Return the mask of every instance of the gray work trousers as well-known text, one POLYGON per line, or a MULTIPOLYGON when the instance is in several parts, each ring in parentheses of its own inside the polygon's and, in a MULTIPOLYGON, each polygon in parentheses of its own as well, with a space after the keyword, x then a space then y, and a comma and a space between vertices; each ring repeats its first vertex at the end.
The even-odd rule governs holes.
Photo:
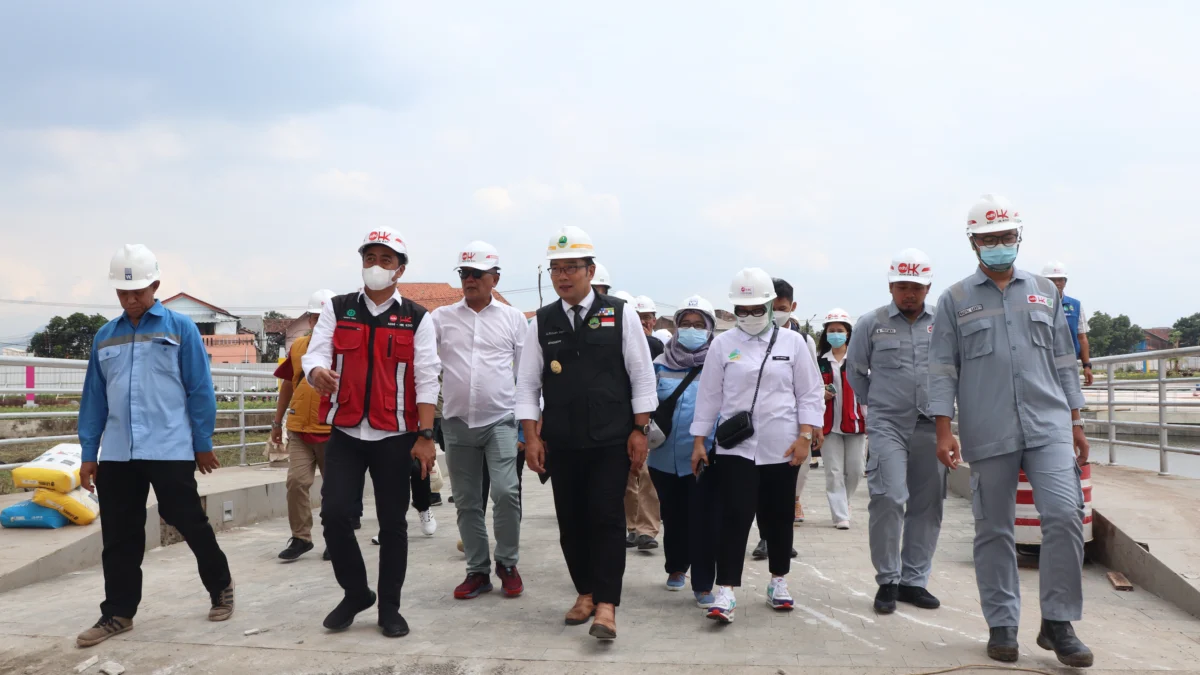
POLYGON ((1039 563, 1041 617, 1045 620, 1076 621, 1082 618, 1082 567, 1084 550, 1083 531, 1084 502, 1074 450, 1071 443, 1057 443, 970 462, 975 523, 974 558, 981 605, 989 627, 1018 626, 1020 615, 1020 591, 1014 532, 1018 471, 1023 469, 1028 478, 1041 523, 1042 539, 1039 563))
POLYGON ((943 513, 945 467, 937 460, 935 427, 931 421, 920 420, 906 445, 900 445, 888 434, 871 434, 867 473, 869 496, 869 536, 872 561, 876 570, 876 581, 878 585, 897 584, 926 588, 940 531, 943 513))
POLYGON ((488 472, 493 509, 493 527, 496 541, 495 560, 503 566, 516 566, 518 561, 521 517, 521 503, 517 470, 517 433, 515 417, 510 415, 493 424, 473 429, 462 418, 450 418, 442 420, 442 430, 446 443, 446 457, 449 468, 459 531, 467 561, 467 573, 491 574, 491 567, 489 538, 485 521, 485 501, 488 496, 483 493, 483 472, 488 472))

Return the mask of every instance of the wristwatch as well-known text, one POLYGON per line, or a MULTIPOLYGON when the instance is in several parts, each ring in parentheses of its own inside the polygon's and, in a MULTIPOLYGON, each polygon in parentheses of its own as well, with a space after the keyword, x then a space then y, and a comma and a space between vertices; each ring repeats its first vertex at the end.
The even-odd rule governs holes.
POLYGON ((811 432, 801 432, 800 437, 804 438, 807 440, 811 441, 813 440, 813 436, 811 432))
POLYGON ((1091 369, 1092 367, 1091 363, 1090 362, 1086 362, 1081 365, 1085 369, 1091 369))
POLYGON ((1072 427, 1085 427, 1085 420, 1081 418, 1082 419, 1076 419, 1072 420, 1072 427))
POLYGON ((282 423, 278 422, 272 422, 272 428, 282 428, 282 423))
POLYGON ((643 425, 637 425, 635 424, 633 429, 640 432, 644 435, 648 436, 649 432, 650 434, 651 427, 649 424, 643 425))
POLYGON ((433 429, 421 429, 416 433, 422 438, 428 440, 433 440, 435 436, 433 429))

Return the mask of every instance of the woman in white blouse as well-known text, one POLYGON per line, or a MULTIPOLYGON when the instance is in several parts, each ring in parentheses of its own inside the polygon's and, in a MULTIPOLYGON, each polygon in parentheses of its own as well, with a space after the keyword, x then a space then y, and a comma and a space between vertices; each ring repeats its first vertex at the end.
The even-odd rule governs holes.
POLYGON ((825 473, 827 498, 834 526, 840 530, 848 530, 850 526, 849 498, 853 496, 864 471, 866 442, 864 413, 844 371, 847 347, 852 331, 853 322, 846 311, 836 307, 826 315, 823 322, 824 328, 818 346, 818 365, 824 385, 825 408, 823 430, 825 437, 822 453, 825 458, 825 473))
POLYGON ((794 494, 798 468, 808 457, 814 429, 822 425, 824 407, 820 377, 808 347, 800 333, 776 328, 771 309, 775 293, 771 277, 762 269, 752 268, 741 271, 733 280, 729 296, 737 317, 737 328, 717 336, 711 344, 700 379, 700 388, 691 430, 694 440, 692 463, 697 474, 711 464, 719 487, 720 524, 715 599, 708 611, 709 618, 727 623, 733 621, 736 602, 733 588, 740 586, 748 537, 757 509, 761 529, 768 544, 771 579, 767 589, 767 604, 776 610, 790 610, 794 606, 785 578, 790 569, 790 553, 792 548, 794 494), (714 455, 710 457, 705 441, 714 424, 719 422, 714 455))

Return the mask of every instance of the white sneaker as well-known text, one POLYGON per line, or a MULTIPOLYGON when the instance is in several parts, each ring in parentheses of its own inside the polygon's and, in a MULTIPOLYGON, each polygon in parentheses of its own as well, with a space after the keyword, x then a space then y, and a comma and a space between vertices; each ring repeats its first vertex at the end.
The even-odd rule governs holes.
POLYGON ((427 536, 432 536, 435 534, 437 527, 437 521, 430 510, 419 512, 422 532, 427 536))
POLYGON ((794 602, 789 592, 786 579, 782 577, 772 577, 767 589, 767 604, 774 609, 784 611, 789 611, 793 609, 794 602))
POLYGON ((850 530, 850 521, 840 521, 835 524, 836 529, 841 530, 850 530))
POLYGON ((736 604, 736 600, 732 589, 725 587, 718 587, 714 603, 707 609, 707 617, 720 622, 727 623, 733 623, 736 604))

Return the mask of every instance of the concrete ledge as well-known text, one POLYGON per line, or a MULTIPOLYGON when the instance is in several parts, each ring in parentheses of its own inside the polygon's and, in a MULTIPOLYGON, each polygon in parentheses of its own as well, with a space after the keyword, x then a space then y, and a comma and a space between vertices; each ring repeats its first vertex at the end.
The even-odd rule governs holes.
POLYGON ((1140 545, 1111 521, 1099 510, 1093 509, 1093 528, 1094 540, 1089 547, 1089 552, 1093 559, 1109 568, 1120 572, 1140 587, 1174 604, 1183 610, 1200 618, 1200 591, 1179 574, 1140 545))

